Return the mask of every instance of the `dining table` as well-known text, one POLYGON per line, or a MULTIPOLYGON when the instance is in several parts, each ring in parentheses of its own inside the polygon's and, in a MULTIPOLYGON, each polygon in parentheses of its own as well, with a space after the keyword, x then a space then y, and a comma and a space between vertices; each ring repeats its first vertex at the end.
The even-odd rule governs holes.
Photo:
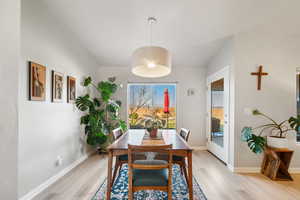
POLYGON ((112 180, 113 161, 113 157, 128 154, 128 144, 135 145, 163 145, 172 144, 172 148, 171 150, 173 155, 179 156, 183 156, 187 162, 187 167, 188 171, 187 182, 189 193, 189 199, 192 200, 193 198, 193 190, 192 155, 193 150, 187 143, 176 131, 172 129, 162 130, 158 130, 158 137, 154 138, 147 136, 146 130, 142 129, 130 129, 121 136, 121 137, 116 140, 110 145, 108 147, 108 158, 107 191, 106 195, 108 200, 110 199, 112 187, 113 187, 114 180, 112 180))

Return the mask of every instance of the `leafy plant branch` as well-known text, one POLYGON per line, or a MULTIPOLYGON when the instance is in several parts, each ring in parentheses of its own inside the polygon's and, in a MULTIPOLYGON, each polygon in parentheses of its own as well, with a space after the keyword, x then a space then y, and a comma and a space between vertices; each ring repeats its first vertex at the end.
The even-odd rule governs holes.
POLYGON ((298 133, 300 126, 300 118, 299 114, 295 119, 295 117, 291 117, 287 120, 281 121, 283 122, 278 123, 266 114, 260 112, 260 111, 256 109, 252 111, 252 115, 261 116, 265 118, 270 121, 270 123, 262 125, 259 126, 254 128, 250 127, 244 127, 241 132, 242 133, 241 138, 242 141, 247 142, 248 146, 252 152, 256 153, 257 154, 262 153, 267 144, 266 140, 266 136, 271 136, 280 138, 284 138, 286 137, 288 132, 291 131, 297 131, 298 133), (259 132, 258 134, 254 134, 254 130, 259 132))

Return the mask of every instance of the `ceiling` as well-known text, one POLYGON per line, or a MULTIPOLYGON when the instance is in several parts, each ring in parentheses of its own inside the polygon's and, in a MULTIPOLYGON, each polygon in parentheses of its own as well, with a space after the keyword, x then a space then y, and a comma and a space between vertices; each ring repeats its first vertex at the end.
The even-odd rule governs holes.
POLYGON ((81 42, 95 57, 101 66, 130 66, 130 58, 133 51, 137 48, 149 44, 147 17, 154 16, 158 19, 158 23, 153 27, 153 44, 167 48, 171 51, 173 58, 173 66, 178 67, 198 67, 205 66, 212 57, 220 49, 227 38, 239 32, 245 31, 259 25, 270 24, 276 24, 290 20, 298 16, 299 0, 211 0, 95 0, 43 0, 44 4, 81 42))

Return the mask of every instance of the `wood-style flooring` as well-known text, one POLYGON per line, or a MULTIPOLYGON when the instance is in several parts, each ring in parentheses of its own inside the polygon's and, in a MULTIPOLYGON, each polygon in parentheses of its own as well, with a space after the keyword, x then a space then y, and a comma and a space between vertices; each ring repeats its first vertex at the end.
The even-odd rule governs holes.
MULTIPOLYGON (((195 151, 193 154, 193 171, 194 175, 208 199, 209 200, 300 200, 300 174, 293 174, 294 182, 279 181, 274 182, 260 174, 236 174, 229 171, 226 166, 213 156, 206 151, 195 151)), ((104 155, 93 155, 61 179, 33 199, 36 200, 90 200, 93 196, 99 186, 105 179, 107 172, 107 157, 104 155)))

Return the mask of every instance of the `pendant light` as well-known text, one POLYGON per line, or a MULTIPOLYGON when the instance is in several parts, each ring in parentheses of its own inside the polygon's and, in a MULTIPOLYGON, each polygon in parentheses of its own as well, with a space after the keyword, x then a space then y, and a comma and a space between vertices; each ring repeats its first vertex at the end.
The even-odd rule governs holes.
POLYGON ((171 72, 171 55, 169 51, 165 48, 157 46, 153 46, 152 43, 152 28, 153 24, 157 22, 156 18, 152 17, 148 17, 148 21, 150 28, 150 45, 148 46, 141 47, 135 50, 132 56, 132 73, 140 77, 155 78, 166 76, 170 74, 171 72))

